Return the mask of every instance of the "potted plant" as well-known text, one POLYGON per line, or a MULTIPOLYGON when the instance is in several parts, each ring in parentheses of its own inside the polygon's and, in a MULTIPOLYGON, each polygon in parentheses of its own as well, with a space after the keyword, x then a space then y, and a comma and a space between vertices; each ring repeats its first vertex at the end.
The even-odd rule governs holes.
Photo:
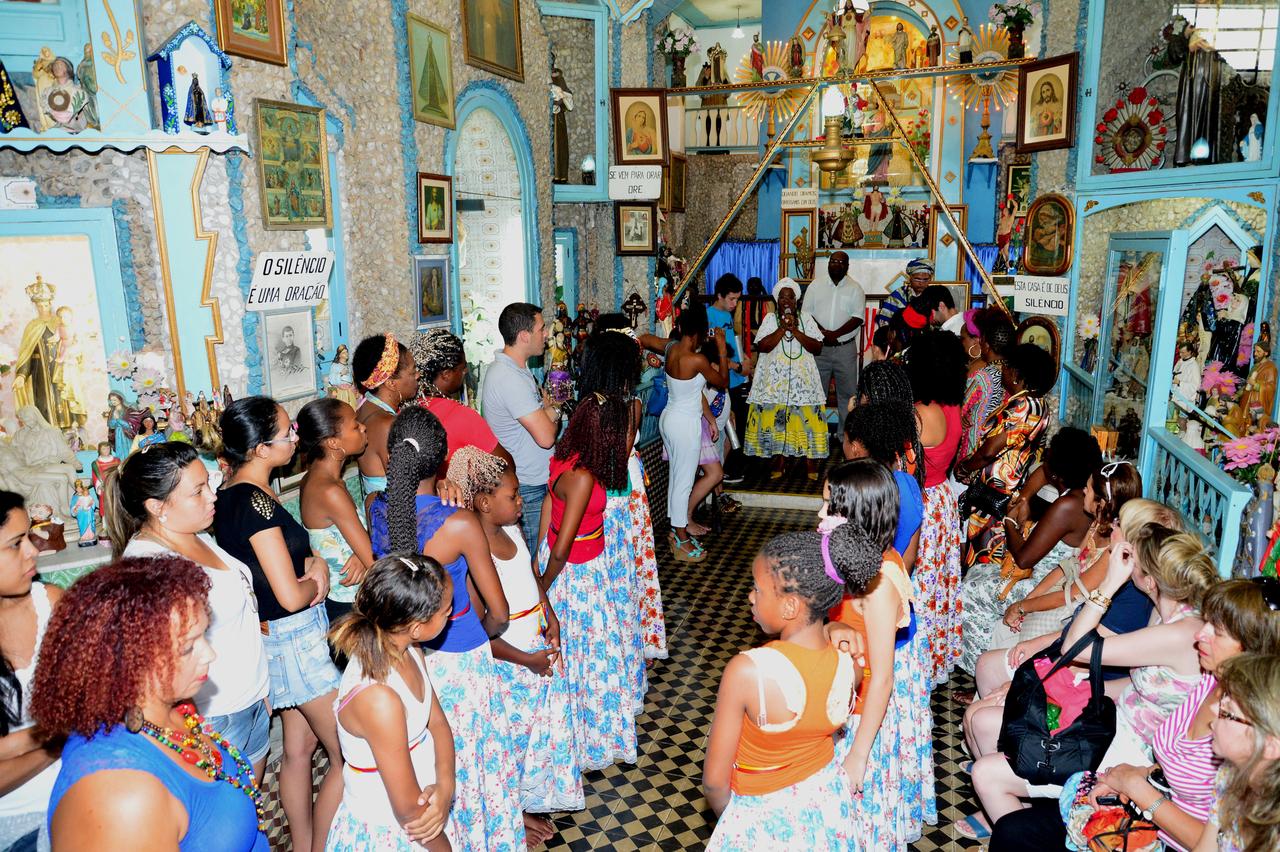
POLYGON ((675 30, 667 29, 657 38, 655 45, 656 51, 668 58, 671 68, 671 87, 675 88, 686 86, 685 62, 688 56, 698 50, 698 45, 692 32, 685 30, 675 30))
POLYGON ((993 3, 989 13, 989 20, 1005 29, 1009 37, 1009 45, 1007 55, 1009 59, 1019 59, 1025 57, 1025 45, 1023 38, 1026 28, 1041 15, 1039 3, 1032 0, 1014 0, 1008 3, 993 3))

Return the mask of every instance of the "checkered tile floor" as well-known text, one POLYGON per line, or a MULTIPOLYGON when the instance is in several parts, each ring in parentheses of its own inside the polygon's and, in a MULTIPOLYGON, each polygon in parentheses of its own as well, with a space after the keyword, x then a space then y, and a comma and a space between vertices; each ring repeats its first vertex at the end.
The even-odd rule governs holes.
MULTIPOLYGON (((670 657, 654 663, 650 671, 650 688, 643 714, 638 718, 640 749, 637 765, 617 765, 586 775, 587 807, 583 812, 554 815, 558 835, 546 849, 702 850, 713 831, 714 817, 705 805, 700 788, 701 767, 720 675, 731 656, 764 640, 749 615, 750 561, 768 539, 783 532, 814 528, 813 512, 745 507, 727 520, 723 533, 705 539, 710 558, 699 566, 673 562, 665 546, 658 548, 670 657)), ((962 708, 948 698, 952 688, 972 688, 972 682, 962 674, 934 693, 936 768, 940 821, 912 848, 924 852, 976 849, 976 844, 956 839, 948 827, 951 821, 975 810, 972 789, 958 767, 964 758, 959 748, 962 708)), ((665 465, 646 456, 651 475, 650 492, 658 503, 665 499, 665 465)), ((281 814, 272 811, 272 849, 289 848, 281 814)), ((267 781, 269 801, 274 799, 274 779, 269 772, 267 781)), ((665 529, 658 529, 658 542, 665 540, 665 529)))

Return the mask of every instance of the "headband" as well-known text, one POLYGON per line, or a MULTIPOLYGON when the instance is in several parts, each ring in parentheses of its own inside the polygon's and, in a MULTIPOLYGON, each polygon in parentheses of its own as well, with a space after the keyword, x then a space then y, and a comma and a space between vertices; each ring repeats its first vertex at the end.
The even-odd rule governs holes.
POLYGON ((964 325, 969 334, 974 337, 980 337, 980 331, 976 324, 975 318, 979 309, 969 309, 964 312, 964 325))
POLYGON ((833 581, 840 585, 844 585, 844 581, 836 570, 831 559, 829 548, 831 533, 823 533, 821 536, 821 552, 826 575, 833 581))
POLYGON ((394 376, 399 363, 399 346, 393 334, 386 332, 384 347, 382 354, 374 369, 363 383, 367 389, 373 390, 384 384, 394 376))

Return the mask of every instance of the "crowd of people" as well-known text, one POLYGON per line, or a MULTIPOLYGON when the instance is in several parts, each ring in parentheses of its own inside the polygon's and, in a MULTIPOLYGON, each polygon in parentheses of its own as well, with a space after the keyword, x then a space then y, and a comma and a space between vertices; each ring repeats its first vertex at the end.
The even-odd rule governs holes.
POLYGON ((0 495, 0 848, 266 851, 265 773, 272 716, 280 716, 278 800, 294 850, 522 850, 556 835, 547 814, 585 808, 583 772, 636 761, 648 662, 668 655, 652 520, 637 439, 645 414, 637 393, 645 351, 661 356, 667 396, 658 425, 670 467, 666 503, 672 559, 696 564, 709 557, 694 509, 717 493, 740 424, 746 458, 803 459, 815 488, 835 420, 839 459, 827 464, 814 530, 773 537, 750 564, 750 615, 772 641, 733 657, 723 672, 702 773, 706 801, 718 818, 709 849, 904 849, 938 820, 930 695, 959 667, 976 677, 962 726, 980 809, 953 828, 998 850, 1087 847, 1092 832, 1193 851, 1280 849, 1280 581, 1219 579, 1204 545, 1174 509, 1144 499, 1134 466, 1105 460, 1092 435, 1054 424, 1047 400, 1057 368, 1043 349, 1018 343, 999 309, 959 313, 923 263, 911 267, 909 292, 877 317, 870 363, 851 365, 863 308, 848 292, 847 263, 833 257, 826 289, 806 295, 785 279, 746 356, 731 327, 742 284, 717 282, 712 307, 685 306, 670 340, 634 332, 623 315, 602 315, 584 345, 573 406, 555 403, 528 365, 545 351, 548 329, 537 305, 510 304, 497 321, 503 344, 480 383, 481 414, 455 399, 468 371, 461 341, 444 328, 421 333, 406 346, 389 333, 364 338, 350 357, 360 399, 317 398, 292 417, 270 397, 238 398, 222 413, 220 463, 212 471, 190 444, 159 441, 140 446, 107 476, 104 506, 114 558, 64 591, 37 581, 27 513, 17 494, 0 495), (1067 771, 1031 770, 1007 717, 1023 705, 1030 680, 1045 690, 1034 723, 1068 738, 1079 719, 1115 721, 1092 738, 1097 757, 1067 771), (303 471, 296 511, 285 508, 272 476, 299 456, 303 471), (362 488, 349 489, 343 471, 354 460, 362 488), (328 760, 317 788, 312 775, 318 748, 328 760), (827 387, 835 382, 837 418, 828 418, 827 387))

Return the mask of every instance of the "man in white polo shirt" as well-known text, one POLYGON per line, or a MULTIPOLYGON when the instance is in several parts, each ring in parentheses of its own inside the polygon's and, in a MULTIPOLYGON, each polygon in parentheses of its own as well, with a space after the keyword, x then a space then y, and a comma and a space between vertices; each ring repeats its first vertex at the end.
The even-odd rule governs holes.
POLYGON ((829 257, 826 276, 818 276, 810 283, 804 296, 803 307, 818 324, 822 333, 823 350, 815 358, 819 371, 822 388, 825 393, 831 378, 835 376, 837 407, 840 417, 839 430, 850 399, 855 395, 859 378, 860 361, 859 330, 864 321, 865 293, 860 283, 848 276, 849 258, 845 252, 837 251, 829 257))

